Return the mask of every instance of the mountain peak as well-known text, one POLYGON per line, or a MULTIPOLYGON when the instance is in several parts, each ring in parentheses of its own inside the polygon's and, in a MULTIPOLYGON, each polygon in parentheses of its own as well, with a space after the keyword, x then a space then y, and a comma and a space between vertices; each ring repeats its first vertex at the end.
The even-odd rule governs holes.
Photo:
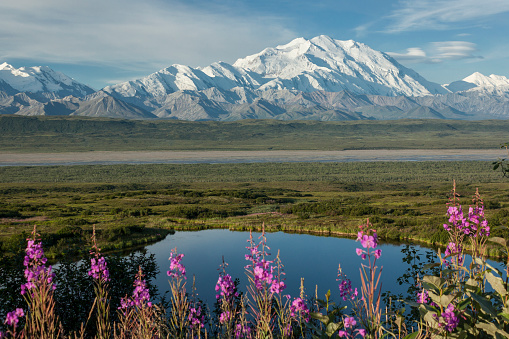
POLYGON ((335 92, 346 90, 358 94, 369 94, 393 96, 399 95, 420 96, 447 93, 440 85, 429 82, 411 69, 406 68, 384 53, 372 49, 367 45, 351 40, 336 40, 324 34, 308 40, 301 37, 279 46, 265 48, 261 52, 238 59, 233 65, 222 62, 217 62, 203 68, 193 68, 181 65, 174 65, 140 79, 112 86, 108 86, 104 90, 119 97, 132 98, 144 96, 157 97, 184 90, 202 91, 212 87, 224 90, 229 90, 239 87, 262 91, 269 90, 296 90, 306 92, 320 91, 335 92))
POLYGON ((509 81, 508 77, 492 74, 490 76, 486 76, 479 72, 476 72, 463 79, 463 81, 468 82, 474 84, 479 87, 488 87, 505 86, 509 85, 509 81))
POLYGON ((79 83, 73 79, 60 72, 56 72, 47 66, 42 66, 24 67, 16 68, 5 62, 0 65, 0 80, 6 83, 15 90, 20 92, 43 93, 51 93, 60 97, 64 97, 70 95, 83 97, 94 92, 92 88, 79 83))

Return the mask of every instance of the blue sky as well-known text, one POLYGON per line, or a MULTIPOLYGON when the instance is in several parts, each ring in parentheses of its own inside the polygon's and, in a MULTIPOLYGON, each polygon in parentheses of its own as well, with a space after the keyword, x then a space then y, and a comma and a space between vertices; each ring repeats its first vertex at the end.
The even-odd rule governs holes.
POLYGON ((354 40, 365 43, 374 49, 389 53, 405 66, 412 68, 432 82, 447 83, 461 79, 476 71, 486 75, 495 74, 509 76, 509 0, 254 0, 43 0, 1 0, 0 5, 0 63, 7 62, 16 67, 47 65, 97 89, 112 84, 145 76, 175 63, 204 67, 215 61, 233 62, 237 59, 260 51, 265 48, 287 43, 297 37, 311 38, 323 34, 339 40, 354 40))

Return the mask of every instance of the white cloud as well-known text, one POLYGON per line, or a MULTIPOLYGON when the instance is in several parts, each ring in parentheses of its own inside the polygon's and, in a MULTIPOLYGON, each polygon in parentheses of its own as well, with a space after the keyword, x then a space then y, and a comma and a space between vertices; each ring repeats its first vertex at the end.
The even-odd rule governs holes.
POLYGON ((464 41, 443 41, 441 42, 432 42, 425 51, 420 47, 413 47, 407 49, 406 53, 388 52, 387 54, 400 61, 405 61, 411 63, 440 63, 449 60, 472 59, 482 59, 482 57, 473 54, 477 51, 476 44, 464 41))
POLYGON ((428 30, 433 29, 437 30, 448 29, 454 24, 475 25, 477 20, 485 19, 490 16, 502 13, 509 12, 509 1, 505 0, 484 0, 482 1, 476 0, 400 0, 401 7, 393 11, 391 15, 386 18, 391 21, 385 31, 394 33, 398 32, 416 30, 428 30))
MULTIPOLYGON (((295 33, 285 28, 278 18, 254 15, 237 15, 226 10, 216 11, 210 8, 193 8, 176 0, 89 0, 85 1, 69 0, 5 0, 0 3, 0 60, 17 59, 35 59, 41 62, 64 63, 79 63, 113 65, 134 71, 157 70, 175 63, 181 63, 193 66, 206 66, 212 62, 228 58, 236 58, 257 52, 268 45, 274 45, 285 42, 295 37, 295 33)), ((223 60, 231 63, 235 60, 223 60)))
POLYGON ((482 58, 473 54, 476 50, 477 52, 476 44, 470 42, 460 41, 446 41, 444 42, 433 42, 432 45, 437 54, 436 55, 437 58, 442 60, 451 59, 456 60, 461 59, 482 58))
POLYGON ((425 51, 418 47, 414 47, 412 48, 408 48, 406 53, 387 52, 390 56, 401 61, 418 62, 429 62, 429 58, 427 56, 425 51))

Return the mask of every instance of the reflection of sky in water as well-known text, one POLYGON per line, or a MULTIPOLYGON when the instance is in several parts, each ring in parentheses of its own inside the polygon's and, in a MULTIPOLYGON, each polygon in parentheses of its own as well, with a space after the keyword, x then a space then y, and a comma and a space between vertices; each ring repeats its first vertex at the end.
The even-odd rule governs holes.
MULTIPOLYGON (((267 234, 267 244, 271 247, 272 259, 276 256, 278 248, 285 272, 287 288, 283 293, 298 296, 301 276, 305 278, 306 295, 313 296, 318 285, 318 297, 322 299, 329 288, 335 300, 339 299, 338 285, 336 281, 339 262, 343 270, 352 281, 352 287, 360 287, 359 269, 362 259, 355 254, 355 249, 361 244, 351 239, 321 237, 303 234, 288 234, 279 232, 267 234)), ((192 275, 196 275, 196 285, 199 296, 210 304, 215 300, 215 287, 218 277, 218 270, 223 255, 228 265, 227 272, 234 278, 241 278, 240 290, 246 291, 247 279, 243 268, 248 262, 244 259, 249 232, 232 232, 228 230, 205 230, 196 232, 177 232, 162 241, 146 247, 149 253, 154 253, 161 272, 156 282, 161 294, 168 289, 168 279, 166 272, 170 266, 168 260, 171 249, 177 247, 177 252, 186 254, 181 262, 186 266, 188 281, 187 289, 191 291, 192 275)), ((382 256, 377 262, 377 266, 383 266, 382 279, 382 291, 389 290, 394 293, 405 292, 408 286, 400 286, 396 281, 404 272, 408 265, 402 262, 401 246, 387 244, 378 246, 382 251, 382 256)), ((254 240, 257 244, 260 233, 253 233, 254 240)), ((420 260, 425 260, 424 249, 417 246, 423 254, 420 260)))

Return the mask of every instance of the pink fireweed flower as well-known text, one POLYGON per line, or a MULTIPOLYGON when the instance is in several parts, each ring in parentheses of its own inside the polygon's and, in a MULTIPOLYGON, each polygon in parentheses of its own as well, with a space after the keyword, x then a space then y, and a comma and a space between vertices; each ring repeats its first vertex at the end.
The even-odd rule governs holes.
POLYGON ((227 299, 228 298, 232 295, 233 295, 235 287, 234 283, 230 275, 228 274, 224 274, 224 275, 219 277, 217 282, 216 284, 215 291, 220 293, 215 295, 218 300, 221 296, 227 299))
POLYGON ((356 330, 360 336, 364 338, 366 336, 367 332, 365 329, 358 329, 356 330))
MULTIPOLYGON (((25 265, 24 275, 27 281, 26 283, 21 285, 21 294, 25 294, 28 290, 35 289, 42 282, 49 284, 53 290, 57 287, 52 284, 55 275, 52 271, 52 266, 45 267, 47 259, 44 255, 41 242, 29 238, 27 241, 26 255, 24 259, 24 267, 25 265)), ((34 238, 35 236, 35 228, 34 230, 34 238)))
POLYGON ((145 306, 152 307, 152 303, 150 301, 150 294, 145 280, 142 279, 143 275, 141 267, 140 267, 135 280, 133 284, 134 288, 131 298, 126 297, 121 299, 121 306, 117 309, 125 309, 131 307, 138 307, 140 308, 145 306))
POLYGON ((350 279, 346 278, 344 278, 339 285, 340 295, 341 298, 345 301, 349 299, 354 300, 355 298, 358 294, 357 288, 356 287, 354 291, 352 288, 350 279))
POLYGON ((88 272, 88 275, 99 281, 106 282, 110 280, 109 275, 109 271, 107 268, 107 263, 104 257, 98 255, 98 258, 91 258, 91 268, 88 272))
POLYGON ((248 268, 252 267, 253 271, 254 283, 257 289, 260 290, 264 289, 264 285, 268 284, 272 285, 273 277, 274 267, 270 266, 273 261, 268 261, 264 259, 256 258, 252 258, 252 265, 245 266, 248 268))
POLYGON ((251 330, 247 325, 245 327, 244 325, 239 323, 239 324, 236 325, 235 330, 235 339, 246 338, 250 338, 251 330))
POLYGON ((447 308, 442 313, 440 317, 438 315, 434 315, 434 317, 438 322, 439 320, 439 327, 444 328, 449 332, 453 332, 459 324, 459 319, 455 312, 454 306, 453 304, 449 304, 447 308))
MULTIPOLYGON (((378 237, 376 231, 372 229, 369 229, 370 225, 368 220, 366 225, 360 226, 360 230, 357 236, 357 241, 360 241, 362 246, 365 250, 358 248, 356 250, 356 254, 365 260, 370 253, 370 249, 376 248, 378 244, 378 237), (366 230, 362 229, 365 228, 366 230)), ((376 259, 378 259, 381 255, 381 250, 378 249, 373 252, 376 259)))
POLYGON ((219 321, 221 324, 225 324, 225 323, 229 322, 229 321, 231 317, 231 313, 228 311, 224 311, 226 312, 221 313, 219 320, 219 321))
POLYGON ((277 294, 281 293, 285 288, 286 290, 286 284, 282 281, 273 280, 271 285, 270 288, 270 292, 273 294, 277 294))
POLYGON ((19 321, 19 318, 24 317, 24 312, 22 308, 16 308, 16 310, 8 313, 4 322, 7 325, 16 327, 19 321))
POLYGON ((428 292, 426 290, 422 290, 422 291, 417 293, 417 303, 423 304, 427 304, 429 300, 428 296, 428 292))
POLYGON ((178 254, 176 253, 176 249, 174 249, 171 253, 169 258, 170 264, 170 270, 167 271, 167 275, 174 278, 182 278, 186 279, 186 273, 185 266, 180 263, 180 262, 184 256, 184 254, 178 254))
POLYGON ((446 310, 442 313, 442 316, 445 322, 445 327, 447 331, 452 332, 453 332, 456 327, 457 327, 459 323, 459 319, 454 312, 454 305, 450 304, 449 305, 446 310))
MULTIPOLYGON (((453 261, 458 265, 462 265, 463 263, 462 247, 453 242, 449 242, 444 253, 446 257, 447 256, 452 256, 452 261, 453 261)), ((447 260, 445 265, 449 266, 449 262, 447 260)))
POLYGON ((344 320, 344 327, 347 328, 352 328, 357 324, 356 321, 354 317, 346 317, 344 320))
POLYGON ((189 310, 188 320, 189 320, 193 329, 197 330, 204 327, 204 316, 201 311, 201 306, 197 306, 199 307, 191 307, 189 310))
POLYGON ((302 318, 303 318, 305 322, 309 322, 309 310, 306 304, 302 298, 295 298, 292 303, 290 307, 290 313, 291 317, 296 318, 299 313, 302 318))

